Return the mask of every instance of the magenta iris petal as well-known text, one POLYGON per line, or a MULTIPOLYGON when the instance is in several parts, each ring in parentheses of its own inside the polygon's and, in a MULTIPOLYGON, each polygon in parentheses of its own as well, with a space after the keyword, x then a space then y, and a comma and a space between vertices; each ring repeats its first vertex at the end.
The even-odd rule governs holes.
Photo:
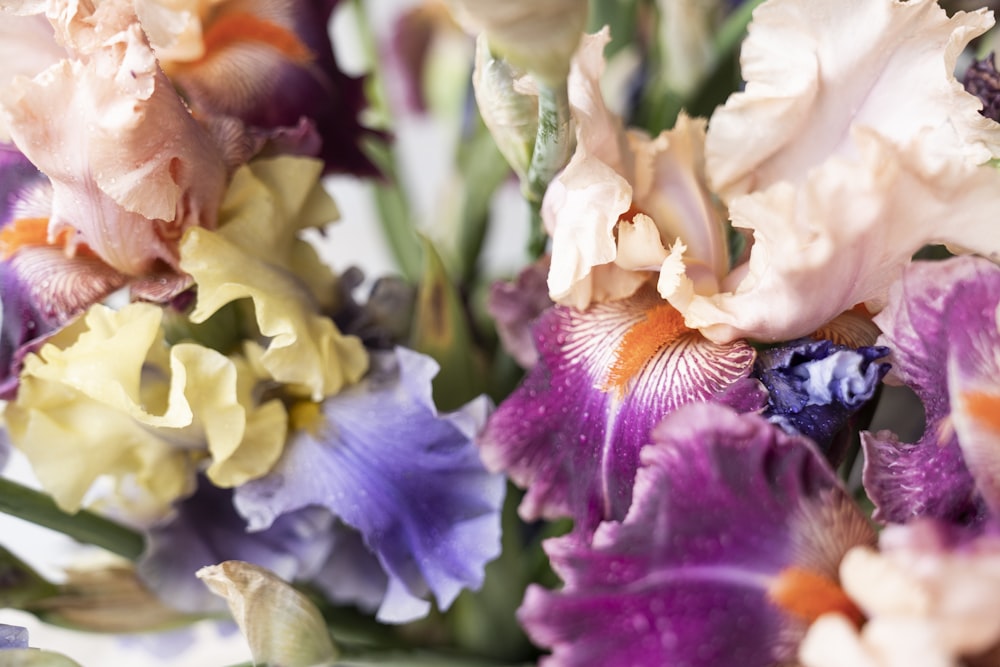
MULTIPOLYGON (((542 314, 533 329, 540 358, 524 380, 491 417, 479 441, 488 467, 506 472, 515 483, 528 489, 519 511, 525 519, 572 517, 580 530, 591 532, 601 520, 623 518, 632 499, 632 487, 641 448, 649 442, 650 431, 666 414, 682 405, 712 399, 750 374, 755 353, 744 341, 719 346, 690 331, 651 349, 649 357, 621 393, 614 387, 605 390, 619 348, 634 349, 628 334, 646 321, 650 302, 643 295, 629 300, 596 305, 584 312, 558 305, 542 314)), ((760 398, 757 385, 744 387, 730 398, 739 403, 751 403, 760 398)))
POLYGON ((484 399, 469 404, 456 413, 438 415, 431 397, 431 379, 438 369, 430 358, 398 347, 395 354, 373 354, 374 369, 364 381, 326 400, 322 406, 324 421, 314 433, 304 430, 293 436, 273 472, 236 489, 236 506, 255 529, 266 528, 285 513, 313 505, 325 506, 346 524, 360 532, 388 576, 387 591, 379 611, 380 620, 402 622, 426 614, 430 604, 423 599, 432 592, 441 608, 449 606, 462 588, 480 586, 485 564, 500 554, 499 512, 506 487, 502 476, 486 472, 471 438, 485 420, 487 405, 484 399))
MULTIPOLYGON (((33 297, 31 288, 8 261, 0 262, 0 357, 0 399, 8 400, 14 397, 18 383, 18 376, 22 360, 32 342, 36 341, 55 328, 53 318, 44 315, 43 310, 33 297)), ((22 200, 29 197, 34 187, 47 180, 24 155, 10 145, 0 145, 0 230, 13 222, 18 216, 22 200)))
POLYGON ((978 346, 996 350, 999 343, 995 313, 1000 297, 1000 268, 986 260, 969 256, 946 261, 914 263, 891 292, 888 305, 874 320, 885 332, 878 342, 890 348, 891 376, 913 389, 924 404, 926 427, 924 434, 916 444, 900 443, 894 434, 886 431, 861 434, 866 457, 864 486, 876 506, 875 519, 901 524, 918 515, 963 522, 983 514, 982 499, 953 428, 949 426, 952 408, 948 385, 949 365, 978 346))
POLYGON ((769 390, 769 403, 764 415, 790 432, 804 435, 820 446, 833 465, 839 465, 843 452, 831 450, 835 437, 847 424, 849 418, 871 399, 890 365, 876 361, 888 355, 888 348, 863 347, 856 350, 824 340, 800 339, 759 352, 754 373, 769 390))
POLYGON ((138 564, 138 573, 146 584, 163 601, 181 611, 193 613, 225 609, 225 602, 212 593, 194 575, 200 568, 229 560, 241 560, 265 567, 288 581, 309 580, 321 569, 333 546, 332 527, 335 520, 322 508, 309 508, 279 516, 267 530, 249 533, 247 523, 235 510, 232 490, 218 488, 202 478, 196 493, 178 504, 172 517, 165 523, 148 531, 145 551, 138 564))
POLYGON ((554 652, 542 665, 565 665, 715 667, 719 665, 764 666, 791 663, 805 624, 771 601, 768 590, 786 568, 801 568, 836 583, 838 562, 851 546, 874 543, 874 532, 848 498, 821 454, 804 438, 789 435, 762 418, 710 403, 686 406, 669 415, 654 432, 651 445, 642 450, 633 503, 624 522, 602 522, 589 545, 576 534, 545 542, 553 567, 566 583, 561 591, 530 587, 518 616, 534 641, 554 652))

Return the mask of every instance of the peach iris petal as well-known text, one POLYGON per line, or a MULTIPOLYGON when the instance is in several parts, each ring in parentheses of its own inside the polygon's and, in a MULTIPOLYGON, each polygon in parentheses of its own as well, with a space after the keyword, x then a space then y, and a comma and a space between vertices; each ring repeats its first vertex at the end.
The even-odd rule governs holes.
POLYGON ((1000 259, 1000 232, 993 213, 1000 207, 1000 173, 993 169, 948 162, 930 174, 920 168, 921 141, 901 150, 870 130, 857 129, 852 135, 861 155, 858 161, 836 158, 811 173, 800 188, 781 182, 765 191, 737 198, 730 207, 734 225, 754 231, 754 245, 747 265, 734 271, 725 292, 709 296, 698 295, 683 277, 666 298, 685 315, 688 326, 701 330, 708 338, 720 342, 746 337, 763 340, 784 340, 808 334, 859 302, 867 302, 875 312, 884 304, 889 285, 898 278, 914 252, 926 244, 945 244, 954 249, 1000 259))
MULTIPOLYGON (((7 87, 18 75, 32 77, 65 57, 65 52, 55 41, 50 23, 42 15, 19 16, 0 11, 0 89, 7 87)), ((10 138, 4 120, 0 116, 0 141, 9 142, 10 138)))
POLYGON ((943 160, 956 159, 980 164, 1000 152, 1000 126, 979 115, 980 102, 961 87, 952 74, 964 45, 993 26, 993 19, 985 9, 970 13, 959 12, 949 18, 934 0, 772 0, 757 9, 741 54, 742 73, 747 83, 745 92, 735 93, 712 117, 706 148, 710 184, 728 202, 736 196, 785 180, 799 185, 807 179, 810 170, 833 156, 855 156, 851 128, 868 127, 898 146, 908 145, 919 136, 919 147, 910 157, 931 169, 943 160))
POLYGON ((702 154, 706 123, 682 115, 675 128, 652 138, 638 130, 625 130, 621 120, 606 108, 599 85, 604 66, 602 51, 609 38, 607 31, 584 38, 570 74, 570 101, 577 132, 577 149, 566 168, 550 185, 543 202, 542 217, 553 240, 549 282, 550 294, 557 303, 583 308, 591 303, 628 297, 653 275, 668 258, 667 246, 681 240, 687 250, 684 261, 703 268, 707 281, 699 279, 699 289, 713 288, 729 266, 721 219, 705 186, 702 154))
POLYGON ((966 664, 962 659, 985 655, 995 650, 1000 642, 1000 543, 995 535, 986 535, 955 547, 940 536, 946 532, 939 525, 926 521, 902 526, 889 526, 880 537, 880 553, 866 547, 856 547, 847 553, 840 567, 841 581, 846 591, 869 617, 861 630, 838 621, 831 616, 821 618, 809 631, 800 649, 799 657, 804 667, 833 667, 837 665, 857 665, 861 667, 933 667, 966 664))
POLYGON ((51 237, 68 228, 106 263, 126 275, 140 275, 151 270, 158 260, 176 268, 176 242, 187 227, 215 225, 215 211, 225 186, 225 168, 214 145, 190 114, 161 70, 131 10, 111 2, 103 4, 91 20, 68 11, 60 18, 63 41, 80 47, 84 59, 60 61, 31 80, 20 78, 0 97, 4 117, 16 146, 53 182, 53 207, 49 229, 51 237))

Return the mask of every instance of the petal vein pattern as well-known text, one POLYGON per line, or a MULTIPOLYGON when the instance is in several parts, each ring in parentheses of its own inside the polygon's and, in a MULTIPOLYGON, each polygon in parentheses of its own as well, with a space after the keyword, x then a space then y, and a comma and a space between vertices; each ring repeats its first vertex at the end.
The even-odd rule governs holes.
MULTIPOLYGON (((750 374, 756 353, 743 340, 719 346, 682 327, 660 339, 640 339, 630 333, 643 330, 650 317, 666 306, 647 288, 631 299, 593 306, 584 312, 558 305, 542 314, 534 329, 540 359, 518 389, 496 410, 480 439, 484 460, 491 469, 505 471, 516 484, 529 488, 519 511, 525 519, 573 517, 582 531, 591 531, 601 519, 621 519, 629 505, 639 449, 648 442, 650 429, 666 414, 688 403, 708 400, 750 374), (643 357, 620 363, 625 354, 633 355, 638 348, 643 357), (628 376, 616 375, 625 368, 628 376)), ((654 327, 647 331, 662 336, 664 328, 654 327)))

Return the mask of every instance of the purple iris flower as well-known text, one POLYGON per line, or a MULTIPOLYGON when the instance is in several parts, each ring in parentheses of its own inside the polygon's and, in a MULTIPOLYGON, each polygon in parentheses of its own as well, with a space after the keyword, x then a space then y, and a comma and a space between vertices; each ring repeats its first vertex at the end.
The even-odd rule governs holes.
POLYGON ((681 316, 654 292, 644 291, 629 299, 595 305, 584 311, 562 306, 551 307, 540 316, 533 327, 538 359, 518 388, 496 409, 479 441, 488 467, 506 472, 515 483, 528 489, 518 511, 524 519, 572 517, 581 532, 591 532, 601 520, 622 520, 629 506, 641 447, 648 443, 649 432, 665 415, 683 405, 723 397, 757 404, 761 398, 757 382, 747 381, 756 353, 744 340, 719 346, 684 326, 681 316))
POLYGON ((361 148, 364 138, 378 135, 362 126, 358 118, 366 103, 362 79, 347 76, 337 65, 327 27, 338 0, 294 0, 278 3, 267 0, 225 0, 216 4, 203 25, 206 54, 194 61, 177 61, 166 64, 171 76, 195 111, 208 116, 237 118, 249 127, 250 134, 271 142, 274 151, 318 155, 326 164, 326 170, 361 175, 375 175, 376 169, 361 148))
POLYGON ((1000 366, 997 358, 1000 342, 996 315, 1000 297, 1000 267, 985 259, 968 256, 939 262, 914 262, 890 293, 887 307, 874 319, 884 332, 878 343, 889 347, 893 369, 887 379, 910 386, 923 403, 927 428, 917 443, 902 443, 891 431, 861 434, 865 455, 864 485, 876 508, 874 518, 885 522, 904 523, 915 517, 930 517, 963 524, 1000 512, 1000 460, 995 454, 1000 437, 995 420, 1000 411, 1000 366))
POLYGON ((759 352, 753 375, 760 379, 769 392, 768 405, 764 415, 790 432, 804 435, 816 443, 827 455, 833 465, 839 465, 843 451, 832 451, 835 436, 845 427, 849 418, 873 397, 879 384, 889 369, 889 364, 876 361, 888 355, 889 349, 882 347, 863 347, 856 350, 825 340, 799 339, 759 352))
POLYGON ((21 649, 28 648, 28 630, 23 627, 4 624, 0 624, 0 650, 9 649, 21 649))
POLYGON ((665 418, 642 451, 633 502, 623 522, 602 522, 589 542, 576 533, 543 544, 554 569, 566 584, 556 592, 532 585, 518 614, 531 639, 554 652, 540 663, 547 666, 600 665, 607 667, 715 667, 722 664, 758 667, 794 663, 796 647, 811 620, 830 610, 858 617, 856 609, 839 586, 838 564, 852 546, 875 543, 874 531, 843 490, 833 470, 809 440, 788 434, 757 415, 736 413, 728 407, 707 403, 682 407, 665 418))
MULTIPOLYGON (((281 459, 269 474, 236 489, 236 505, 254 530, 268 529, 281 517, 305 507, 323 506, 360 535, 368 553, 376 558, 385 576, 377 618, 387 622, 406 622, 429 612, 431 594, 442 609, 447 608, 462 589, 481 586, 484 565, 500 553, 500 511, 505 489, 503 476, 486 472, 472 439, 485 420, 489 405, 485 396, 454 413, 438 414, 431 396, 431 380, 438 368, 430 358, 400 347, 393 353, 374 353, 372 359, 373 369, 363 381, 324 401, 314 424, 308 424, 292 435, 281 459)), ((342 571, 320 574, 322 580, 342 578, 342 571)), ((361 592, 367 597, 376 582, 370 580, 361 592)), ((369 571, 369 562, 354 563, 350 566, 369 571)), ((340 545, 350 552, 350 541, 340 545)))

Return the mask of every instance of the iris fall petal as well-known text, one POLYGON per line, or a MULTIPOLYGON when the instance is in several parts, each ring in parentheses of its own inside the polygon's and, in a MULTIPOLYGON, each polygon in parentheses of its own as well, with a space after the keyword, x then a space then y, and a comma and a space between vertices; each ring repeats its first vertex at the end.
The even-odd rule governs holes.
POLYGON ((541 664, 630 666, 683 665, 691 667, 731 664, 762 667, 790 662, 809 615, 824 608, 851 610, 838 584, 837 567, 843 554, 856 545, 874 543, 874 532, 846 495, 824 459, 804 438, 789 436, 756 415, 738 414, 721 405, 689 405, 668 416, 653 434, 652 443, 642 451, 634 502, 623 522, 604 522, 588 545, 573 534, 544 543, 554 568, 566 584, 558 592, 531 586, 518 615, 532 639, 554 653, 541 664), (801 595, 816 603, 816 609, 804 609, 801 595))
POLYGON ((393 355, 373 357, 378 363, 368 378, 323 402, 316 422, 293 436, 280 462, 269 475, 242 485, 236 492, 236 506, 255 530, 269 527, 281 515, 312 505, 322 505, 362 535, 369 550, 376 555, 389 580, 377 617, 386 622, 404 622, 427 614, 431 605, 425 598, 433 594, 441 608, 447 608, 462 589, 481 585, 484 565, 499 554, 499 511, 504 495, 503 477, 486 472, 471 439, 486 418, 485 398, 472 403, 455 413, 438 415, 431 398, 431 379, 438 369, 431 359, 399 347, 393 355))
POLYGON ((585 312, 557 305, 542 315, 534 327, 539 360, 517 390, 494 412, 479 442, 488 467, 506 472, 515 483, 528 489, 519 511, 525 519, 573 517, 581 530, 590 531, 603 519, 622 519, 632 498, 632 486, 641 446, 648 442, 650 430, 664 415, 682 405, 713 398, 750 374, 756 353, 743 341, 719 346, 684 327, 678 314, 648 289, 630 299, 593 306, 585 312))
POLYGON ((923 401, 927 430, 917 444, 900 443, 892 433, 862 434, 866 454, 865 487, 876 505, 876 519, 901 523, 919 515, 948 520, 966 520, 982 512, 982 498, 993 513, 998 510, 997 484, 996 437, 989 434, 989 410, 984 414, 968 403, 970 397, 997 395, 994 354, 1000 344, 995 312, 1000 301, 1000 268, 985 259, 968 257, 939 262, 914 263, 891 293, 889 304, 875 319, 884 332, 879 343, 890 348, 891 378, 912 388, 923 401))

